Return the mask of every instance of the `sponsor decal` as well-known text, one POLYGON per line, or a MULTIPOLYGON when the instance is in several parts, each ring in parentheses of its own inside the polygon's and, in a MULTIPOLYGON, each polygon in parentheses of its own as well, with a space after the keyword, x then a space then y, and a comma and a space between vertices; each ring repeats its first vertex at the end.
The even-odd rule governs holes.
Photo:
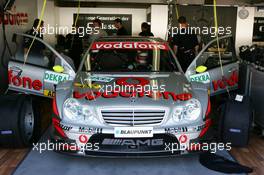
POLYGON ((85 135, 80 135, 79 137, 79 141, 82 143, 87 143, 88 141, 88 137, 85 135))
POLYGON ((131 88, 125 89, 121 88, 117 88, 110 91, 103 92, 99 91, 89 91, 82 93, 75 91, 73 93, 73 97, 77 99, 85 98, 87 100, 95 100, 95 99, 100 97, 107 98, 114 98, 121 97, 125 98, 138 97, 138 98, 147 97, 154 98, 159 97, 168 100, 171 98, 175 101, 181 100, 182 101, 186 101, 192 98, 192 94, 188 93, 178 94, 173 93, 175 92, 169 92, 164 90, 163 92, 150 90, 146 91, 145 90, 144 86, 148 85, 150 83, 149 80, 143 78, 139 78, 133 77, 134 78, 124 77, 126 78, 121 78, 116 80, 116 84, 120 87, 137 87, 135 88, 131 88), (136 81, 136 83, 131 83, 127 81, 130 79, 136 81), (138 88, 140 88, 139 92, 138 88))
POLYGON ((242 95, 237 94, 235 98, 235 101, 242 102, 243 102, 243 100, 244 96, 242 95))
POLYGON ((108 145, 125 146, 163 146, 164 142, 164 140, 162 139, 109 139, 107 138, 103 140, 102 145, 108 145))
POLYGON ((101 134, 102 132, 102 128, 91 128, 83 127, 79 127, 79 132, 83 133, 92 134, 101 134))
POLYGON ((39 80, 33 80, 29 77, 17 76, 19 75, 14 76, 13 74, 13 70, 9 70, 8 72, 8 76, 9 84, 14 86, 23 88, 37 91, 41 91, 43 87, 43 85, 41 81, 39 80))
POLYGON ((153 127, 115 127, 114 130, 114 137, 117 138, 139 138, 143 137, 144 138, 153 137, 153 127))
POLYGON ((19 26, 28 24, 29 19, 28 14, 29 13, 23 12, 17 12, 16 7, 17 6, 13 6, 11 10, 4 13, 4 19, 3 21, 1 17, 0 20, 0 24, 4 23, 6 25, 16 26, 15 25, 19 26))
POLYGON ((149 84, 150 83, 149 80, 143 78, 139 78, 133 77, 134 78, 126 77, 125 78, 121 78, 116 81, 116 84, 120 86, 128 86, 139 87, 137 86, 141 87, 145 87, 144 86, 149 84), (135 81, 138 81, 138 83, 128 83, 127 80, 128 80, 131 79, 135 81))
POLYGON ((87 78, 86 77, 85 81, 89 81, 102 82, 108 83, 112 81, 113 80, 115 79, 110 77, 96 76, 91 76, 87 78))
POLYGON ((13 131, 11 130, 2 130, 1 132, 0 130, 0 135, 9 135, 13 134, 13 131))
POLYGON ((179 127, 177 128, 165 128, 165 132, 168 133, 177 133, 184 132, 188 132, 188 128, 186 127, 179 127))
POLYGON ((186 143, 188 139, 188 137, 184 134, 185 135, 181 135, 179 138, 179 142, 182 144, 186 143))
POLYGON ((171 98, 175 101, 186 101, 192 98, 192 94, 188 93, 178 94, 173 93, 175 92, 167 92, 169 91, 161 92, 156 92, 150 91, 146 93, 144 91, 140 92, 128 92, 130 91, 122 92, 123 91, 119 92, 113 91, 109 93, 105 92, 104 93, 97 91, 90 91, 83 93, 81 93, 76 91, 74 92, 73 93, 73 97, 77 99, 81 99, 84 98, 89 101, 94 100, 100 97, 105 98, 109 98, 107 99, 120 97, 127 98, 136 97, 140 98, 144 97, 155 98, 155 94, 158 94, 158 96, 166 100, 168 100, 171 98))
POLYGON ((72 126, 68 126, 60 123, 59 126, 60 127, 64 130, 66 131, 70 131, 73 127, 72 126))
POLYGON ((54 84, 60 84, 58 83, 63 82, 69 80, 69 75, 67 74, 58 73, 51 71, 46 71, 44 77, 44 82, 46 82, 54 84))
POLYGON ((20 76, 22 74, 23 70, 21 68, 16 66, 12 66, 11 68, 10 66, 10 71, 11 69, 16 76, 20 76))
POLYGON ((241 133, 242 132, 241 129, 231 128, 228 130, 233 133, 241 133))
POLYGON ((55 97, 55 92, 48 90, 44 90, 43 92, 44 96, 51 97, 55 97))
POLYGON ((195 127, 195 131, 198 131, 196 132, 201 131, 205 128, 205 126, 207 125, 203 124, 205 125, 202 125, 195 127))
POLYGON ((198 132, 202 130, 204 127, 205 129, 205 124, 202 125, 190 127, 186 127, 170 128, 165 128, 165 133, 176 134, 181 133, 194 132, 198 132))
POLYGON ((92 45, 91 49, 96 50, 100 50, 117 49, 134 49, 151 50, 157 49, 162 50, 169 50, 169 48, 167 44, 165 43, 161 43, 157 42, 153 43, 149 42, 96 42, 92 45))
POLYGON ((193 82, 197 82, 206 83, 204 84, 209 83, 210 83, 211 78, 210 77, 209 73, 207 72, 204 73, 196 74, 190 76, 190 80, 193 82))
POLYGON ((236 86, 238 83, 238 72, 236 71, 234 71, 229 78, 223 77, 222 79, 218 80, 213 80, 212 82, 213 90, 216 91, 220 89, 218 88, 222 89, 226 89, 227 86, 232 87, 236 86))
POLYGON ((80 88, 86 88, 97 89, 101 89, 101 85, 97 84, 88 84, 74 83, 74 86, 80 88))

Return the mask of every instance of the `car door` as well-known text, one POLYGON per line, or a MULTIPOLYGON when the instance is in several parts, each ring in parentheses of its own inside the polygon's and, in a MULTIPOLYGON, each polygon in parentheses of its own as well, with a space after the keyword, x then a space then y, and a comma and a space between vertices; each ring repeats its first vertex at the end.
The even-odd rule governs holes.
POLYGON ((209 91, 211 96, 224 93, 237 88, 238 82, 239 62, 235 51, 235 47, 232 35, 227 36, 219 37, 219 42, 220 50, 217 49, 217 38, 208 43, 202 51, 198 55, 191 64, 187 70, 185 74, 189 81, 193 81, 200 82, 206 85, 209 91))
POLYGON ((55 50, 49 45, 42 40, 33 36, 28 35, 24 34, 15 34, 13 37, 13 41, 16 45, 16 49, 14 57, 10 60, 8 66, 8 70, 9 90, 31 94, 41 96, 49 97, 53 97, 55 92, 55 88, 58 83, 65 81, 74 79, 75 75, 74 68, 55 50), (25 56, 29 47, 31 47, 30 51, 27 57, 25 56), (60 67, 62 71, 57 71, 56 67, 60 67), (30 46, 32 42, 34 40, 32 46, 30 46), (59 63, 59 65, 55 65, 55 63, 59 63), (30 44, 25 44, 29 42, 30 44))

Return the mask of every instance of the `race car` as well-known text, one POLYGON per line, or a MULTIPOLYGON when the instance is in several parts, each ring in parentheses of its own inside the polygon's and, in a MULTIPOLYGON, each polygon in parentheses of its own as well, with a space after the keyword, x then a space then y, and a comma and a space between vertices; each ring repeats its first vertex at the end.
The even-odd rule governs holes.
MULTIPOLYGON (((16 44, 16 56, 9 61, 8 68, 9 90, 25 94, 35 100, 34 96, 41 96, 55 99, 53 105, 55 116, 53 120, 52 140, 58 144, 58 151, 71 153, 75 155, 116 156, 150 156, 167 155, 187 153, 192 150, 191 143, 199 143, 199 139, 206 133, 211 122, 208 116, 210 109, 209 96, 220 94, 237 87, 238 77, 238 60, 235 53, 231 35, 218 38, 223 47, 220 54, 215 51, 216 39, 211 41, 197 56, 184 74, 175 56, 165 41, 157 38, 128 37, 120 38, 101 38, 95 41, 87 51, 77 72, 69 57, 59 53, 43 40, 36 38, 34 42, 38 47, 33 47, 27 58, 23 57, 26 53, 22 43, 25 38, 34 39, 34 37, 24 34, 15 34, 13 40, 16 44), (46 48, 40 51, 36 48, 46 48)), ((39 109, 34 106, 33 100, 27 100, 28 112, 15 116, 23 123, 18 123, 21 131, 17 132, 4 132, 16 136, 12 144, 17 145, 17 140, 24 145, 30 145, 39 121, 36 113, 39 109)), ((13 104, 9 111, 13 111, 13 104)), ((7 143, 13 139, 6 139, 7 143)), ((7 128, 6 131, 12 130, 12 128, 7 128)))
POLYGON ((82 62, 74 80, 70 81, 65 81, 57 85, 56 90, 56 96, 53 105, 56 116, 53 119, 53 126, 52 139, 56 145, 60 145, 57 151, 86 156, 161 156, 187 153, 191 148, 188 146, 192 143, 199 143, 199 138, 203 136, 209 126, 210 120, 208 116, 210 108, 209 97, 207 88, 203 88, 197 83, 191 84, 187 79, 182 71, 180 66, 172 51, 166 42, 160 39, 154 38, 128 37, 120 38, 107 37, 98 39, 92 43, 90 47, 84 56, 82 62))

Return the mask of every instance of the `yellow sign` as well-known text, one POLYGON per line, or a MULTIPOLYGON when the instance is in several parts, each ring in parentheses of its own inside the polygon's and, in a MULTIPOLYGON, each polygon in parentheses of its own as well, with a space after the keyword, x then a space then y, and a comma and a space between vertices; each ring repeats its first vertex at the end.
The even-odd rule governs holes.
POLYGON ((207 69, 207 67, 205 66, 199 66, 196 68, 196 72, 201 73, 205 72, 207 69))
POLYGON ((44 90, 44 96, 50 97, 54 97, 55 96, 55 92, 48 90, 44 90))
POLYGON ((53 70, 57 73, 63 73, 64 72, 64 68, 61 66, 57 65, 53 67, 53 70))

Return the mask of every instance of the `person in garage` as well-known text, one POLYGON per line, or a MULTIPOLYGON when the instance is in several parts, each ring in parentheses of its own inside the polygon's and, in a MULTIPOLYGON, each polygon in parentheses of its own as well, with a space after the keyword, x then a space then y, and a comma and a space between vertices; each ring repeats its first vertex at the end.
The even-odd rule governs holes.
POLYGON ((188 67, 194 59, 198 53, 199 49, 199 45, 197 35, 195 35, 195 32, 189 32, 189 30, 187 30, 189 26, 185 17, 183 16, 182 16, 178 18, 179 28, 180 31, 176 34, 172 36, 172 43, 175 54, 176 54, 179 61, 184 72, 185 71, 186 71, 188 67))
MULTIPOLYGON (((78 32, 75 33, 73 32, 66 35, 66 48, 69 52, 69 57, 73 59, 74 63, 76 69, 78 69, 80 63, 81 57, 81 55, 83 51, 83 43, 82 38, 81 38, 79 33, 78 32)), ((73 30, 74 28, 77 32, 78 31, 78 26, 74 26, 73 24, 73 30)))
POLYGON ((139 36, 147 36, 145 37, 150 36, 154 36, 152 32, 151 31, 150 26, 147 22, 143 22, 141 25, 141 30, 143 31, 139 33, 139 36))
MULTIPOLYGON (((31 29, 25 33, 25 34, 38 37, 38 38, 43 39, 43 33, 42 35, 41 31, 44 25, 44 21, 40 21, 39 19, 35 19, 33 25, 31 29), (40 26, 38 28, 39 23, 40 22, 40 26)), ((30 48, 31 42, 32 44, 32 39, 28 37, 24 37, 24 52, 27 53, 29 48, 30 48)), ((37 41, 36 43, 33 43, 35 49, 33 49, 31 50, 38 51, 39 51, 43 49, 43 45, 39 45, 37 41)))
POLYGON ((93 29, 91 34, 89 38, 89 41, 88 42, 90 43, 94 40, 104 36, 107 36, 108 35, 106 31, 102 29, 102 24, 101 20, 97 19, 96 19, 94 20, 93 21, 93 29))
POLYGON ((114 25, 117 30, 116 35, 121 36, 129 35, 127 31, 124 26, 123 27, 122 20, 119 18, 117 18, 116 20, 115 18, 114 25))

